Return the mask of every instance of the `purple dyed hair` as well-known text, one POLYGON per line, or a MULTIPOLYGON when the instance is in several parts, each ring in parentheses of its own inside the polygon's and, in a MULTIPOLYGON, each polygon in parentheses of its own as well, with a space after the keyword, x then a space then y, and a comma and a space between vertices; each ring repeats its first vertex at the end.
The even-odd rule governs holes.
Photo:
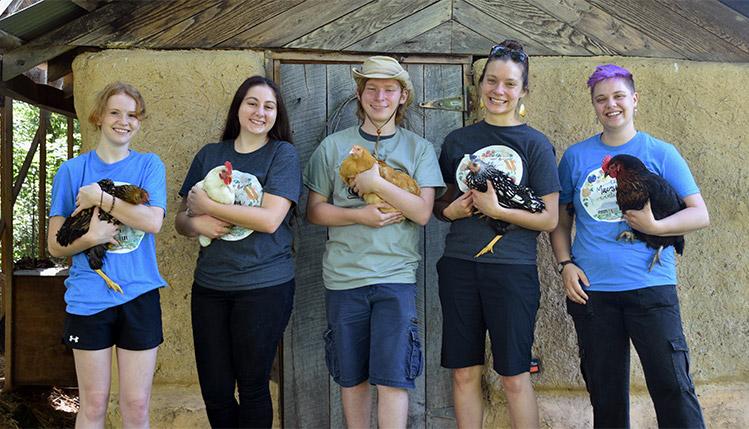
POLYGON ((631 92, 635 94, 635 88, 633 76, 629 71, 621 67, 612 64, 602 65, 597 66, 595 72, 588 78, 587 85, 590 90, 592 96, 595 85, 600 82, 607 79, 622 79, 631 92))

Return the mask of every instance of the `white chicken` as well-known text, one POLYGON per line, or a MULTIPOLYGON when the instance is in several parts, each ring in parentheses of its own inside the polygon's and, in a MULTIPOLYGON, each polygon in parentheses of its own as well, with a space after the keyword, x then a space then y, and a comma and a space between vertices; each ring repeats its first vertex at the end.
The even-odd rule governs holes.
MULTIPOLYGON (((198 182, 195 186, 204 190, 211 199, 222 204, 234 204, 235 196, 234 189, 231 185, 232 181, 232 164, 227 160, 223 165, 218 166, 210 170, 202 181, 198 182)), ((199 239, 201 246, 206 247, 211 243, 212 239, 200 234, 199 239)))

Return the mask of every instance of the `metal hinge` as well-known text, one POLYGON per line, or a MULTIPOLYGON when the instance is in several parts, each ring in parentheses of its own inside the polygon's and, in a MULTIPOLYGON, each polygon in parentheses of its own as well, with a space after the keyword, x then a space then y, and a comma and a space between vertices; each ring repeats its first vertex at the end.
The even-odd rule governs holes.
POLYGON ((475 86, 463 86, 463 95, 462 95, 427 101, 419 103, 420 108, 435 109, 464 112, 464 117, 467 123, 472 123, 476 116, 476 112, 474 108, 475 86))

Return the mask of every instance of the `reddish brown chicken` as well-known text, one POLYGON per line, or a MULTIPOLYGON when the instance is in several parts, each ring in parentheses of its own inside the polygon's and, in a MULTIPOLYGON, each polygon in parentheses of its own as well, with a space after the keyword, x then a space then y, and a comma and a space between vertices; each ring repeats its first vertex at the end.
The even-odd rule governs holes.
MULTIPOLYGON (((406 173, 396 170, 381 160, 376 160, 372 154, 365 148, 359 145, 355 145, 351 149, 347 158, 342 162, 339 170, 339 174, 346 184, 350 184, 354 176, 359 173, 371 169, 374 165, 375 161, 378 163, 380 176, 391 183, 415 195, 420 195, 420 188, 417 182, 406 173)), ((376 193, 367 193, 363 198, 368 205, 380 203, 384 201, 376 193)), ((384 212, 398 211, 392 207, 391 209, 380 209, 384 212)))
MULTIPOLYGON (((67 246, 88 232, 94 209, 93 207, 82 210, 74 216, 67 217, 57 234, 56 239, 60 245, 67 246)), ((140 204, 149 204, 149 195, 146 190, 134 185, 115 185, 109 178, 97 182, 103 191, 121 200, 135 205, 140 204)), ((110 246, 105 242, 85 250, 84 252, 89 258, 89 265, 95 271, 107 282, 108 287, 118 292, 122 293, 120 286, 105 275, 101 269, 103 265, 103 258, 110 246)), ((105 221, 116 224, 121 224, 118 220, 103 210, 99 210, 99 219, 105 221)))
MULTIPOLYGON (((621 154, 614 157, 606 156, 602 163, 602 168, 605 174, 617 180, 617 191, 616 198, 618 206, 623 213, 629 210, 641 210, 649 200, 655 220, 662 219, 684 209, 686 205, 673 188, 664 178, 648 170, 646 166, 637 158, 630 155, 621 154)), ((685 242, 683 235, 673 236, 656 236, 634 230, 624 232, 618 236, 617 240, 624 238, 625 242, 629 238, 633 243, 635 238, 645 242, 648 248, 657 249, 648 271, 651 272, 656 262, 661 265, 660 256, 663 249, 672 245, 678 254, 682 254, 685 242)))

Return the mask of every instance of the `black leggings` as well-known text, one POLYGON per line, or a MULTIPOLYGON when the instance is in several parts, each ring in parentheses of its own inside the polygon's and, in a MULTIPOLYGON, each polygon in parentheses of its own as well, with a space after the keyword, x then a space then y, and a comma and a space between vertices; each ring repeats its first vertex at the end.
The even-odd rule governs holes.
POLYGON ((214 427, 271 428, 273 420, 273 409, 268 385, 275 352, 291 314, 295 284, 294 279, 281 285, 245 291, 220 291, 202 287, 193 283, 191 308, 194 344, 199 381, 210 425, 214 427), (239 404, 235 398, 235 382, 239 393, 239 404))

